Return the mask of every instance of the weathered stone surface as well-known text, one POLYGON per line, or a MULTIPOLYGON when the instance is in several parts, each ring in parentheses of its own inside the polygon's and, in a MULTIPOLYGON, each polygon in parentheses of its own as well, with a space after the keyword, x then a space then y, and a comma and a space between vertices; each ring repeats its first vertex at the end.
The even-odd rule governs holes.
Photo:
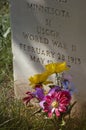
POLYGON ((86 92, 86 87, 85 83, 86 79, 86 38, 86 9, 85 4, 86 6, 86 1, 84 0, 75 0, 77 1, 69 0, 18 0, 11 0, 11 12, 12 34, 12 47, 14 59, 13 58, 14 74, 14 78, 16 86, 15 89, 16 96, 19 97, 25 93, 23 92, 30 88, 28 85, 28 77, 33 75, 37 73, 41 73, 43 71, 44 65, 52 62, 65 61, 71 66, 71 69, 70 74, 72 74, 74 83, 76 88, 77 88, 78 92, 77 96, 79 100, 86 100, 85 98, 86 92))

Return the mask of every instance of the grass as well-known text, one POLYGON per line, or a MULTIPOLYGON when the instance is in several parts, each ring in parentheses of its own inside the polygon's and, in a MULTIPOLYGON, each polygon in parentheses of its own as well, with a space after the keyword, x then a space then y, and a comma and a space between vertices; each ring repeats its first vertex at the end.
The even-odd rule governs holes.
MULTIPOLYGON (((51 121, 52 120, 47 120, 43 118, 44 116, 45 115, 40 115, 40 113, 36 114, 33 117, 32 114, 36 109, 36 107, 30 107, 26 108, 22 101, 15 99, 13 85, 13 74, 12 59, 11 40, 10 24, 9 11, 9 5, 7 0, 1 0, 0 3, 0 130, 54 130, 54 127, 51 121)), ((67 123, 63 130, 86 130, 86 109, 85 111, 86 106, 83 106, 83 110, 81 114, 80 112, 80 116, 74 117, 73 117, 69 120, 65 119, 67 120, 67 123)))
MULTIPOLYGON (((19 129, 24 130, 54 130, 54 127, 51 121, 52 120, 48 120, 44 119, 44 115, 43 115, 39 113, 35 115, 33 115, 34 111, 35 111, 39 108, 35 107, 30 107, 26 108, 22 102, 13 98, 14 97, 10 97, 9 100, 5 98, 4 97, 4 101, 1 103, 0 104, 1 105, 0 110, 0 130, 21 130, 19 129)), ((84 114, 80 115, 80 117, 74 117, 69 120, 67 120, 67 124, 63 128, 62 130, 86 130, 86 115, 83 116, 83 115, 84 114), (81 119, 79 118, 81 117, 81 119)))

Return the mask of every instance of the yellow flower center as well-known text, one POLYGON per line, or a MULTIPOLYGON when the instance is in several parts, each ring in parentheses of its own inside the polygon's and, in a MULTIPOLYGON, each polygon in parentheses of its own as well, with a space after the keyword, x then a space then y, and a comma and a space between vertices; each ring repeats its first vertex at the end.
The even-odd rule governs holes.
POLYGON ((58 102, 57 101, 53 101, 51 105, 51 106, 55 108, 58 107, 58 102))

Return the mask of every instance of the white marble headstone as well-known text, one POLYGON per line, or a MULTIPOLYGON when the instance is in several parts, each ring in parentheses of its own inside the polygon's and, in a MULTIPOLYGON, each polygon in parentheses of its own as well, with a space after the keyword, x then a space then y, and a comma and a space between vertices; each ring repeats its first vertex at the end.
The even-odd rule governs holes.
POLYGON ((12 35, 12 39, 13 61, 14 72, 15 88, 15 93, 17 97, 21 97, 22 94, 27 90, 28 90, 28 77, 29 77, 35 74, 40 73, 44 70, 44 65, 53 62, 66 61, 69 66, 70 64, 71 68, 70 74, 71 73, 73 77, 73 81, 78 91, 78 95, 79 99, 84 101, 85 100, 86 90, 86 0, 11 0, 11 15, 12 35))

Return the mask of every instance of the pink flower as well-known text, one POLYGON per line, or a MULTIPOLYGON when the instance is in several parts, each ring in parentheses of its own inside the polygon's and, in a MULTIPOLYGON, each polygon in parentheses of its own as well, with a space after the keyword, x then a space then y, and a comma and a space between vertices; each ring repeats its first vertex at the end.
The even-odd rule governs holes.
POLYGON ((28 92, 30 91, 26 92, 27 96, 23 98, 23 102, 27 105, 33 97, 34 98, 35 98, 39 100, 40 101, 44 99, 44 90, 42 88, 38 87, 36 87, 34 92, 28 92))
POLYGON ((31 92, 27 91, 29 92, 26 92, 27 96, 23 98, 23 103, 24 101, 27 106, 28 103, 28 101, 29 103, 31 99, 35 97, 34 96, 31 92))
POLYGON ((52 117, 53 112, 55 114, 56 114, 57 117, 59 117, 61 113, 62 113, 66 112, 67 108, 67 107, 70 103, 71 97, 69 92, 68 91, 60 90, 62 91, 55 92, 51 94, 48 94, 43 101, 40 102, 40 105, 47 114, 48 112, 48 116, 51 117, 52 117))

